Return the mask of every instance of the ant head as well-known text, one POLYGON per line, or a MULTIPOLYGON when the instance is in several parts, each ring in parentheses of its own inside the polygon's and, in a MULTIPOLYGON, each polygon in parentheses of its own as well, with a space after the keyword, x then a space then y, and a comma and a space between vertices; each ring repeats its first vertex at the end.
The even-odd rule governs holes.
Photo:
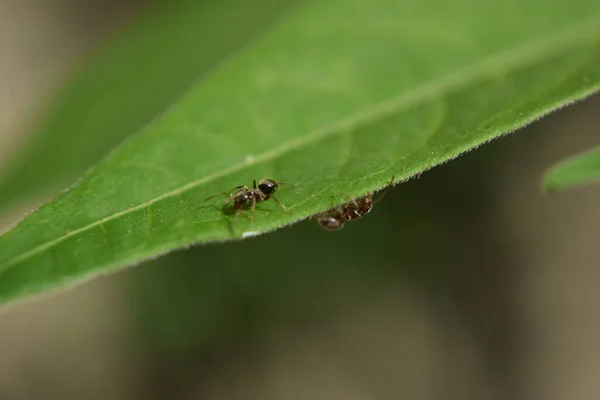
POLYGON ((263 193, 268 196, 271 195, 276 192, 279 188, 279 184, 277 181, 270 179, 264 179, 259 182, 258 189, 263 193))

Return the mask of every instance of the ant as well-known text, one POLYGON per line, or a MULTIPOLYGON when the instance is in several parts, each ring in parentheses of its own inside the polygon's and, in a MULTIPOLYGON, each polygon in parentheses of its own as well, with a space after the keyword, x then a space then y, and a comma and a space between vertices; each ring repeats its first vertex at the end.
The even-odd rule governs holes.
POLYGON ((231 191, 221 193, 211 196, 203 201, 206 201, 222 195, 230 197, 230 200, 233 200, 233 209, 238 212, 250 205, 250 220, 253 221, 253 214, 256 204, 262 202, 272 199, 288 213, 292 212, 273 195, 281 185, 290 185, 289 183, 281 182, 271 179, 261 179, 257 185, 256 180, 253 180, 253 187, 251 189, 244 185, 237 186, 230 190, 231 191), (235 190, 236 192, 232 194, 235 190))
POLYGON ((373 201, 374 193, 369 194, 365 196, 353 199, 346 196, 349 200, 348 202, 331 211, 320 214, 313 217, 326 231, 338 231, 342 229, 348 221, 362 218, 372 210, 373 206, 384 198, 388 191, 392 186, 395 176, 393 176, 391 180, 377 199, 373 201))

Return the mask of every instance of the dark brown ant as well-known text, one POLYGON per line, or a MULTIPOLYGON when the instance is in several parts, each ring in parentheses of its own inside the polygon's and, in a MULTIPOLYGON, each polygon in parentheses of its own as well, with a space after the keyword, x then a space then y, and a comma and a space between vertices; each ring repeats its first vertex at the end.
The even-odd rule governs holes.
POLYGON ((374 193, 354 199, 350 198, 348 202, 331 211, 320 214, 313 217, 326 231, 337 231, 342 229, 348 221, 362 218, 372 210, 373 206, 384 198, 388 191, 392 186, 395 177, 393 176, 391 180, 377 199, 373 200, 374 193))
POLYGON ((257 203, 260 203, 272 199, 288 213, 292 212, 273 195, 281 185, 290 185, 289 183, 281 182, 271 179, 262 179, 257 186, 256 180, 253 180, 253 185, 252 190, 245 185, 237 186, 230 190, 231 191, 221 193, 211 196, 203 201, 206 201, 222 195, 227 196, 233 201, 233 207, 236 212, 239 212, 250 205, 251 220, 253 220, 253 213, 257 203))

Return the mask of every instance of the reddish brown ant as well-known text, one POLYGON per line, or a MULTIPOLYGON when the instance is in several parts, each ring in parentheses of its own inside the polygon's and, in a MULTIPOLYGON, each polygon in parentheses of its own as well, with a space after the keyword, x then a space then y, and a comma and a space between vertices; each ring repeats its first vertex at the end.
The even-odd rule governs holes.
POLYGON ((250 205, 251 220, 253 220, 253 213, 257 203, 263 202, 272 199, 288 213, 292 212, 273 195, 281 185, 290 185, 289 183, 281 182, 271 179, 262 179, 257 186, 256 180, 253 180, 253 185, 252 190, 245 185, 237 186, 230 190, 231 191, 221 193, 211 196, 203 201, 207 201, 216 197, 224 195, 230 197, 229 201, 233 200, 233 207, 236 212, 241 212, 242 209, 246 208, 250 205))
POLYGON ((391 180, 377 199, 373 201, 374 193, 354 199, 350 198, 348 202, 331 211, 320 214, 313 217, 326 231, 337 231, 342 229, 348 221, 362 218, 372 210, 373 206, 384 198, 388 191, 392 186, 395 177, 393 176, 391 180))

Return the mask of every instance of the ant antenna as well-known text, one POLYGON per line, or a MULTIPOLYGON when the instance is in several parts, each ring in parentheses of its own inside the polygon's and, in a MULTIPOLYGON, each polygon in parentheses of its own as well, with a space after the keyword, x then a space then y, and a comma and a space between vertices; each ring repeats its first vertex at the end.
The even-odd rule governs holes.
POLYGON ((294 186, 292 187, 297 186, 296 184, 285 182, 277 181, 277 182, 279 185, 294 186))
POLYGON ((359 206, 356 200, 356 198, 352 198, 346 194, 341 192, 338 192, 339 195, 346 198, 348 201, 348 203, 352 203, 358 208, 359 206))
POLYGON ((392 178, 388 185, 387 185, 383 191, 377 199, 373 201, 373 204, 375 204, 382 200, 385 196, 389 190, 391 188, 395 178, 395 176, 392 176, 392 178))
POLYGON ((241 185, 235 187, 229 191, 228 192, 224 192, 213 195, 205 199, 204 198, 204 202, 220 196, 225 196, 232 197, 231 192, 247 187, 245 185, 241 185))

